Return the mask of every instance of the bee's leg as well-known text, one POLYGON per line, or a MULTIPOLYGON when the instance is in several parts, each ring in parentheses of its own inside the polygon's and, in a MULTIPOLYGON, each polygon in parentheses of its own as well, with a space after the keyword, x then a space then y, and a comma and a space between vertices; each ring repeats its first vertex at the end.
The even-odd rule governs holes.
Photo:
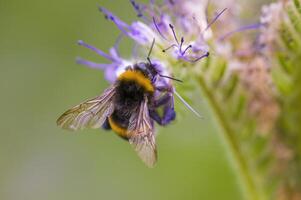
POLYGON ((173 93, 173 88, 171 86, 167 85, 163 85, 161 86, 157 86, 155 89, 160 92, 164 92, 173 93))
POLYGON ((175 119, 176 115, 175 111, 174 110, 174 101, 173 96, 169 93, 167 93, 167 94, 163 96, 155 102, 155 106, 156 108, 152 110, 150 110, 150 117, 158 123, 158 124, 163 126, 168 124, 175 119), (163 116, 161 117, 156 109, 161 106, 163 106, 163 116))
POLYGON ((171 94, 167 93, 166 92, 163 96, 156 100, 155 100, 154 105, 157 109, 159 107, 167 104, 170 103, 171 99, 171 94))
POLYGON ((151 110, 150 113, 149 112, 151 118, 156 121, 159 125, 164 126, 168 124, 175 119, 176 115, 175 111, 173 111, 175 110, 169 107, 165 107, 164 110, 164 112, 162 118, 156 110, 151 110))

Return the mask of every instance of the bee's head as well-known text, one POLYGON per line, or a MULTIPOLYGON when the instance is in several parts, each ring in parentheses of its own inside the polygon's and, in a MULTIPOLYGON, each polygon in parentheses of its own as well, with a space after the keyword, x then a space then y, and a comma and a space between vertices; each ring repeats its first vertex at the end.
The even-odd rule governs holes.
POLYGON ((154 80, 154 79, 159 73, 153 64, 144 62, 141 62, 134 65, 134 70, 138 70, 142 72, 148 79, 153 80, 154 80))
POLYGON ((141 62, 134 65, 134 70, 138 70, 142 72, 147 78, 153 82, 155 81, 157 76, 160 75, 158 76, 162 77, 177 81, 182 82, 181 80, 169 76, 163 75, 162 75, 160 70, 157 69, 155 64, 151 62, 150 56, 154 46, 155 42, 155 38, 154 38, 149 52, 147 57, 147 61, 149 62, 141 62))

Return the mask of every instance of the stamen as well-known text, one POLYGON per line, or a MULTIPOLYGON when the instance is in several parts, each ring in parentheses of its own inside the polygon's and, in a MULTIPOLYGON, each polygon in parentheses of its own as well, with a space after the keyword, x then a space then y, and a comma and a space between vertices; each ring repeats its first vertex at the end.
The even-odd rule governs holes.
POLYGON ((85 60, 81 58, 77 58, 76 61, 77 64, 85 65, 91 68, 99 69, 103 69, 102 70, 106 68, 112 66, 109 64, 105 64, 97 63, 85 60))
POLYGON ((114 59, 109 55, 105 53, 99 49, 91 45, 85 43, 81 40, 79 40, 78 43, 80 46, 83 46, 93 51, 99 55, 109 60, 114 61, 114 59))
POLYGON ((169 24, 169 26, 171 29, 173 33, 174 38, 178 45, 179 45, 179 43, 174 29, 173 25, 169 24))
POLYGON ((155 27, 159 34, 163 39, 167 40, 165 36, 164 36, 160 30, 160 29, 155 19, 155 17, 151 18, 153 19, 153 24, 154 22, 155 27))
POLYGON ((249 30, 257 29, 261 27, 263 25, 260 23, 256 23, 258 24, 253 24, 245 26, 229 32, 230 33, 227 33, 219 38, 218 41, 223 41, 224 39, 229 37, 236 33, 249 30))
POLYGON ((204 58, 209 56, 209 52, 207 52, 207 53, 192 61, 190 62, 196 62, 204 58))
POLYGON ((181 37, 181 41, 179 49, 180 53, 182 54, 182 46, 184 42, 184 39, 185 38, 181 37))
POLYGON ((118 57, 120 57, 119 49, 119 45, 123 37, 123 35, 121 34, 119 34, 116 40, 113 48, 114 48, 116 52, 118 57))
POLYGON ((209 56, 209 52, 206 52, 206 53, 199 57, 193 60, 191 60, 185 57, 181 58, 188 62, 194 63, 197 62, 202 59, 209 56))
POLYGON ((216 15, 213 19, 207 26, 204 31, 208 30, 211 26, 214 22, 215 24, 215 22, 227 9, 228 8, 224 8, 220 13, 216 15))
POLYGON ((167 48, 162 50, 163 53, 164 51, 164 53, 173 47, 175 48, 179 47, 175 44, 173 44, 167 48))
POLYGON ((188 50, 193 47, 191 46, 193 45, 189 45, 189 47, 188 45, 184 51, 183 51, 182 55, 186 55, 185 54, 187 51, 188 50))

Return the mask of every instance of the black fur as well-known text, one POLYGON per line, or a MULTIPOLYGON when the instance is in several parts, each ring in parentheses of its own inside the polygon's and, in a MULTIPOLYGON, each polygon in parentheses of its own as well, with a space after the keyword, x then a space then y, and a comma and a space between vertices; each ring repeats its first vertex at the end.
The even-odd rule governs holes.
MULTIPOLYGON (((149 105, 151 105, 152 99, 152 94, 145 91, 144 87, 138 84, 137 82, 133 81, 123 80, 117 81, 116 93, 114 99, 114 104, 115 106, 113 114, 111 115, 111 119, 119 126, 126 129, 128 128, 130 118, 133 112, 137 112, 140 107, 141 103, 143 100, 145 94, 148 95, 149 105)), ((152 65, 148 63, 138 63, 133 66, 133 69, 127 69, 130 70, 135 70, 139 71, 148 79, 152 81, 157 73, 152 65)))
POLYGON ((137 112, 137 110, 140 106, 141 102, 142 102, 144 97, 145 91, 143 87, 137 83, 133 81, 119 81, 118 85, 116 89, 116 95, 114 99, 115 110, 111 116, 113 121, 121 127, 124 128, 128 128, 129 122, 129 120, 133 112, 137 112))

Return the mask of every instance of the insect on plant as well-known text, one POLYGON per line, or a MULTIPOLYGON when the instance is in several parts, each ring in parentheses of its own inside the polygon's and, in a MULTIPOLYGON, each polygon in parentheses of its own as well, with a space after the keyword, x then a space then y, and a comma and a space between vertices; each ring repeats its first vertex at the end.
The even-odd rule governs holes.
POLYGON ((157 157, 154 122, 157 122, 160 126, 165 126, 175 119, 176 115, 174 108, 174 89, 172 84, 172 80, 182 82, 181 80, 162 74, 151 61, 150 56, 155 43, 154 39, 147 57, 147 62, 136 63, 131 66, 127 66, 123 72, 118 76, 116 81, 99 96, 86 101, 68 110, 60 116, 57 121, 57 125, 65 129, 74 131, 86 128, 91 128, 96 129, 102 127, 108 130, 112 129, 118 135, 128 141, 135 149, 141 159, 145 162, 147 166, 152 167, 156 163, 157 157), (159 115, 159 108, 163 107, 163 114, 159 115))

